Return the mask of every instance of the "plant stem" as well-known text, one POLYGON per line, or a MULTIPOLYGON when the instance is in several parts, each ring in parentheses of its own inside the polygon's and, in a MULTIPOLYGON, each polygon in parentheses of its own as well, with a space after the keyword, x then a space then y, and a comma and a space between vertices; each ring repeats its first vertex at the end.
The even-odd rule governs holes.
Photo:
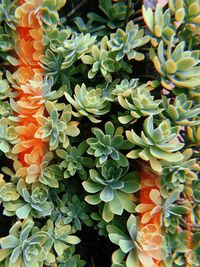
POLYGON ((143 21, 143 16, 139 16, 141 17, 138 17, 132 20, 135 22, 142 21, 143 21))
POLYGON ((76 6, 76 7, 65 17, 70 18, 78 11, 90 0, 84 0, 76 6))
POLYGON ((136 6, 140 4, 142 3, 140 2, 142 1, 138 0, 134 3, 134 6, 136 6))
POLYGON ((5 66, 7 66, 11 64, 9 63, 8 63, 4 62, 6 63, 0 63, 0 67, 5 66))
POLYGON ((127 7, 127 9, 125 19, 125 27, 127 25, 129 17, 130 17, 130 15, 132 7, 132 1, 130 0, 128 0, 127 7))
POLYGON ((154 80, 156 79, 156 77, 149 75, 144 75, 140 74, 142 75, 139 74, 137 75, 132 75, 133 78, 144 78, 154 80))
POLYGON ((142 9, 136 11, 134 11, 132 15, 132 17, 136 17, 137 15, 142 13, 142 9))

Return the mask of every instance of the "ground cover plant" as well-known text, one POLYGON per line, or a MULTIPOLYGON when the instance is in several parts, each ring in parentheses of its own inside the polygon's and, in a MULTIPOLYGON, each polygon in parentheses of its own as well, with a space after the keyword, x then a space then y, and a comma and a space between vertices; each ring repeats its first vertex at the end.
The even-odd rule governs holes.
POLYGON ((103 267, 200 267, 200 182, 199 178, 200 116, 200 0, 170 0, 163 4, 151 5, 152 1, 110 0, 87 1, 69 0, 2 0, 0 4, 0 191, 0 267, 103 267))

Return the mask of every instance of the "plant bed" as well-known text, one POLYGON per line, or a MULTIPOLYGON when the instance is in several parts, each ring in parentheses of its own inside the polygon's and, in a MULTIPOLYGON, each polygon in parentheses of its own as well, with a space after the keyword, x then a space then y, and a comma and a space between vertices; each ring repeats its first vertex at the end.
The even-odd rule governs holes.
POLYGON ((2 0, 0 6, 0 164, 0 267, 147 267, 200 267, 200 183, 199 179, 200 113, 200 58, 199 41, 200 19, 200 4, 198 0, 168 1, 157 1, 105 0, 94 1, 62 0, 2 0))

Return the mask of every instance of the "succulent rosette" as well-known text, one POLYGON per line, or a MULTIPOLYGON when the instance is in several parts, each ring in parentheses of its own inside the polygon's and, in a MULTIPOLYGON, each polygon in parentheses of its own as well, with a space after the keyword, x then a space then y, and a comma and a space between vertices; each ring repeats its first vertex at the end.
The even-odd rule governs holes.
POLYGON ((200 141, 200 0, 160 0, 156 1, 110 0, 0 0, 0 209, 0 267, 138 267, 200 267, 200 161, 199 157, 200 141))

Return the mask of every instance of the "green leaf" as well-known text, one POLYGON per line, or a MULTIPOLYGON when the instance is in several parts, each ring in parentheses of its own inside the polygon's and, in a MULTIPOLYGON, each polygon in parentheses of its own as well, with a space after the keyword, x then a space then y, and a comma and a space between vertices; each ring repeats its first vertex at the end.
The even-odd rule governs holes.
POLYGON ((63 243, 58 240, 55 240, 54 243, 54 248, 56 252, 58 255, 58 256, 63 254, 64 248, 63 243))
POLYGON ((109 205, 109 203, 105 203, 103 208, 103 212, 102 215, 103 219, 107 222, 109 222, 113 219, 114 215, 111 211, 109 205))
POLYGON ((19 246, 17 247, 13 250, 9 260, 11 263, 15 263, 16 265, 17 260, 20 260, 18 259, 20 255, 22 252, 22 248, 23 247, 19 246))
POLYGON ((179 190, 176 190, 172 192, 168 197, 164 203, 163 208, 166 209, 179 198, 180 192, 179 190))
POLYGON ((101 189, 102 191, 102 185, 96 184, 97 183, 92 183, 88 181, 84 181, 82 184, 85 190, 89 193, 95 193, 100 191, 101 189))
POLYGON ((195 60, 193 58, 187 57, 189 58, 181 58, 181 59, 177 61, 177 67, 178 71, 186 71, 191 69, 195 63, 195 60))
POLYGON ((90 65, 94 63, 95 62, 93 58, 92 57, 88 55, 85 55, 81 57, 82 62, 85 64, 89 64, 90 65))
POLYGON ((127 154, 127 157, 132 159, 136 159, 139 158, 139 153, 143 150, 139 149, 137 150, 133 150, 127 154))
POLYGON ((8 235, 8 236, 1 239, 1 245, 2 249, 8 249, 15 248, 17 245, 18 247, 19 241, 16 237, 12 235, 8 235))
POLYGON ((130 199, 130 195, 126 193, 118 191, 117 192, 118 198, 119 198, 121 203, 122 203, 123 208, 130 213, 133 213, 135 210, 135 203, 130 199))
POLYGON ((184 19, 185 15, 185 8, 180 8, 176 11, 175 16, 176 20, 180 23, 182 23, 184 19))
POLYGON ((151 8, 146 9, 144 5, 143 4, 142 8, 144 19, 144 20, 151 32, 153 32, 154 28, 154 24, 153 13, 151 8))
POLYGON ((118 152, 119 154, 119 160, 117 161, 120 166, 124 167, 128 166, 129 163, 127 157, 126 159, 126 155, 125 157, 122 153, 118 152))
POLYGON ((113 124, 111 123, 113 122, 108 121, 110 122, 106 122, 105 127, 105 133, 108 135, 113 136, 114 134, 115 129, 113 124))
POLYGON ((159 127, 155 129, 153 133, 152 140, 156 143, 160 143, 163 139, 163 133, 162 129, 160 129, 159 127))
POLYGON ((121 239, 123 240, 119 240, 119 245, 121 249, 124 253, 128 253, 129 252, 133 249, 133 245, 131 241, 129 240, 125 240, 121 239))
POLYGON ((121 202, 120 197, 118 197, 118 193, 116 192, 115 191, 115 196, 112 201, 109 202, 109 206, 112 213, 119 215, 122 215, 123 211, 123 206, 121 202))
POLYGON ((128 255, 127 260, 126 258, 126 263, 127 267, 139 267, 141 263, 140 263, 136 253, 133 252, 135 251, 131 251, 128 255))
POLYGON ((109 186, 105 186, 101 193, 100 192, 100 197, 102 201, 107 202, 111 201, 113 199, 114 195, 112 188, 109 186))
POLYGON ((167 112, 171 118, 171 119, 175 121, 179 119, 179 114, 175 107, 173 105, 169 105, 167 108, 167 112))
POLYGON ((174 213, 182 215, 183 214, 184 215, 188 214, 188 210, 187 207, 181 206, 173 206, 175 207, 170 207, 170 211, 172 211, 174 213))
POLYGON ((123 236, 119 235, 121 234, 114 233, 112 233, 108 235, 112 243, 117 244, 115 245, 119 245, 120 240, 122 240, 123 236))
POLYGON ((127 222, 127 228, 129 232, 130 236, 132 239, 132 240, 136 240, 135 239, 137 232, 137 221, 135 216, 131 214, 129 217, 128 221, 127 222))
POLYGON ((125 256, 125 253, 122 252, 121 249, 119 249, 115 251, 112 256, 112 260, 115 264, 116 263, 122 262, 125 256))
POLYGON ((132 130, 130 131, 126 131, 126 136, 129 141, 134 144, 136 144, 140 146, 144 145, 143 144, 143 142, 141 138, 132 130))
POLYGON ((150 164, 153 170, 154 170, 159 173, 163 172, 162 171, 162 166, 160 161, 158 160, 156 159, 158 158, 150 157, 150 164))
POLYGON ((25 205, 20 208, 16 210, 16 215, 19 217, 17 218, 23 219, 27 218, 31 210, 31 208, 30 204, 27 204, 25 205))
POLYGON ((99 198, 99 194, 95 194, 97 195, 89 195, 85 197, 85 201, 92 205, 96 205, 100 203, 101 201, 100 196, 99 198))
POLYGON ((124 187, 120 189, 122 191, 126 193, 134 193, 138 191, 141 187, 139 183, 133 180, 131 182, 131 180, 129 181, 124 181, 124 187))
POLYGON ((75 245, 79 243, 80 243, 80 238, 78 238, 78 237, 73 235, 69 235, 68 237, 67 235, 66 242, 70 244, 75 245))
POLYGON ((169 153, 159 149, 158 148, 150 147, 150 151, 153 157, 160 159, 161 159, 165 160, 169 162, 177 162, 184 159, 184 157, 181 153, 175 152, 177 153, 169 153))
POLYGON ((10 148, 8 142, 7 142, 4 140, 3 139, 0 143, 0 151, 2 151, 4 153, 8 153, 10 148))
POLYGON ((0 249, 0 262, 2 262, 10 253, 11 255, 12 250, 10 249, 0 249))

